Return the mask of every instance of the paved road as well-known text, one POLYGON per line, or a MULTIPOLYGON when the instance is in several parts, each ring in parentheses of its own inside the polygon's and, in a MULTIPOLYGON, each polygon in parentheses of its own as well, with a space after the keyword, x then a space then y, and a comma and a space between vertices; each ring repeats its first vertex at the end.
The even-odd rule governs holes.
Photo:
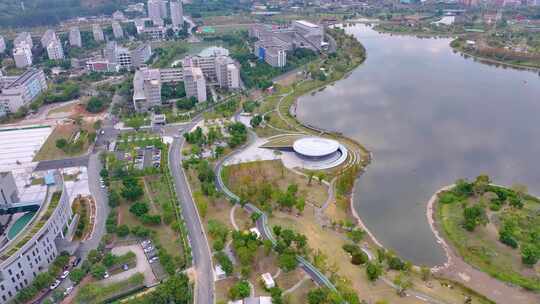
POLYGON ((209 304, 214 303, 214 282, 211 255, 207 239, 202 226, 199 215, 191 194, 186 177, 182 169, 181 164, 182 156, 180 151, 184 141, 183 137, 178 137, 173 140, 169 155, 169 164, 172 176, 174 180, 174 186, 181 204, 183 217, 187 227, 191 246, 194 266, 196 271, 195 304, 209 304))
POLYGON ((106 189, 101 189, 99 182, 100 177, 99 173, 102 167, 98 152, 90 155, 87 168, 89 189, 96 202, 96 212, 95 225, 92 234, 88 239, 81 243, 75 254, 84 260, 87 256, 89 251, 97 248, 103 235, 106 233, 105 225, 107 216, 109 212, 109 208, 106 193, 106 189))
POLYGON ((75 167, 83 167, 88 165, 89 161, 89 155, 78 157, 55 160, 51 160, 43 161, 39 162, 35 170, 36 171, 40 171, 58 169, 62 168, 75 167))

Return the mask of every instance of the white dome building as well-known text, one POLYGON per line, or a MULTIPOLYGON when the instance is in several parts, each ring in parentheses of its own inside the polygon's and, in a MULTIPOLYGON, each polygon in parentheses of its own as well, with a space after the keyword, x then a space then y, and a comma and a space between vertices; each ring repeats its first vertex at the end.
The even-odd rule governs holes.
POLYGON ((337 141, 331 139, 319 137, 305 137, 296 140, 293 144, 292 148, 295 155, 301 160, 303 168, 317 170, 326 169, 338 166, 346 160, 347 156, 347 149, 337 141))

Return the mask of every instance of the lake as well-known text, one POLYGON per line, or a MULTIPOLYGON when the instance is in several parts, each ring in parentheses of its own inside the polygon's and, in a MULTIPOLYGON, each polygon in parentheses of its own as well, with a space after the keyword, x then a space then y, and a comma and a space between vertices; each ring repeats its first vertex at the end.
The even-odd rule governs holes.
POLYGON ((482 173, 490 175, 495 182, 509 185, 517 183, 525 183, 532 194, 540 194, 540 128, 537 121, 540 116, 540 78, 538 73, 496 67, 480 63, 453 52, 449 45, 450 39, 422 39, 410 36, 398 36, 378 33, 363 24, 345 28, 357 37, 367 49, 367 60, 348 77, 314 95, 306 95, 299 100, 297 114, 300 119, 310 124, 342 133, 361 142, 373 152, 373 160, 366 172, 357 180, 354 205, 363 221, 385 247, 395 250, 401 256, 417 264, 433 266, 445 262, 444 251, 436 242, 426 220, 426 203, 436 190, 462 177, 473 178, 482 173))

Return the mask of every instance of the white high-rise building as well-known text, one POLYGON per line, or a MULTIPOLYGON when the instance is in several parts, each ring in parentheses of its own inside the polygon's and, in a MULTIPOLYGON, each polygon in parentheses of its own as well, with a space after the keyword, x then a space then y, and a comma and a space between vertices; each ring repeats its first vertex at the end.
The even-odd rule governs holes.
POLYGON ((6 49, 5 41, 3 36, 0 36, 0 53, 4 53, 6 49))
POLYGON ((69 40, 70 46, 75 47, 82 47, 82 41, 80 31, 78 27, 72 27, 69 32, 69 40))
POLYGON ((16 67, 19 68, 24 68, 32 65, 33 59, 32 53, 30 47, 25 43, 20 43, 13 51, 13 55, 16 67))
POLYGON ((49 29, 44 34, 41 39, 41 44, 43 48, 47 48, 47 47, 51 41, 56 40, 58 40, 58 38, 55 32, 54 31, 49 29))
POLYGON ((203 102, 207 100, 206 89, 206 82, 201 68, 197 67, 187 66, 189 67, 184 67, 184 80, 186 95, 188 97, 195 97, 199 102, 203 102))
POLYGON ((121 39, 125 36, 124 35, 122 27, 119 22, 115 21, 113 21, 112 24, 113 36, 114 34, 115 39, 121 39))
POLYGON ((234 64, 233 60, 227 56, 217 56, 215 59, 215 67, 217 82, 220 87, 230 89, 236 89, 240 87, 240 77, 238 68, 234 64))
POLYGON ((92 28, 93 33, 93 37, 95 41, 100 42, 105 40, 103 32, 101 26, 98 24, 94 24, 92 28))
POLYGON ((33 42, 30 33, 26 32, 20 32, 16 37, 14 41, 14 46, 17 47, 21 44, 23 43, 27 44, 25 45, 30 48, 30 51, 33 47, 33 42))
POLYGON ((162 9, 161 6, 163 1, 159 0, 149 0, 147 4, 148 8, 148 17, 153 21, 154 25, 163 25, 163 17, 161 13, 162 9))
POLYGON ((65 58, 61 42, 57 39, 53 39, 55 40, 50 41, 46 48, 48 56, 50 60, 62 60, 65 58))
POLYGON ((182 2, 178 0, 171 0, 170 3, 170 7, 172 24, 173 28, 177 29, 181 29, 183 26, 184 21, 183 20, 183 9, 182 2))
POLYGON ((0 93, 0 103, 4 109, 6 109, 8 113, 14 113, 21 107, 27 105, 37 98, 41 93, 47 89, 47 85, 45 76, 43 70, 37 69, 29 69, 24 73, 13 79, 6 85, 5 84, 0 93))

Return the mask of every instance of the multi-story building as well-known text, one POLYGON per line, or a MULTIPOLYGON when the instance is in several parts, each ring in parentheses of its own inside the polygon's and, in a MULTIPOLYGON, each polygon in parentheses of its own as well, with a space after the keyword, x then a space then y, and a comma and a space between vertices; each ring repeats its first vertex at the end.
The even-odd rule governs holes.
POLYGON ((167 5, 167 1, 165 0, 160 0, 160 13, 162 18, 167 18, 168 16, 167 5))
POLYGON ((14 47, 17 47, 22 44, 26 44, 29 47, 30 51, 33 47, 33 41, 31 36, 30 33, 26 32, 22 32, 18 34, 14 40, 14 47))
POLYGON ((80 31, 78 27, 71 27, 69 33, 69 40, 70 46, 75 47, 82 47, 82 41, 80 31))
POLYGON ((54 39, 49 42, 49 43, 46 48, 49 60, 62 60, 65 58, 64 55, 63 48, 61 43, 58 39, 54 39))
POLYGON ((94 40, 98 42, 104 41, 105 40, 103 31, 100 25, 98 24, 93 24, 92 28, 93 36, 94 40))
POLYGON ((152 21, 154 24, 160 26, 164 24, 163 20, 162 9, 162 1, 160 0, 148 0, 147 4, 148 8, 148 16, 152 21))
POLYGON ((184 22, 183 17, 183 10, 182 1, 180 0, 172 0, 170 1, 170 5, 171 19, 173 28, 178 29, 182 29, 183 27, 184 22))
POLYGON ((45 198, 26 226, 16 235, 6 239, 7 241, 0 249, 0 303, 7 303, 13 299, 19 291, 30 285, 37 275, 47 270, 59 253, 58 240, 67 239, 71 234, 76 223, 70 205, 70 198, 59 173, 55 175, 56 184, 47 186, 45 198))
POLYGON ((123 12, 116 10, 118 11, 115 11, 112 15, 113 20, 123 21, 127 19, 126 18, 123 12))
POLYGON ((318 52, 322 50, 325 43, 323 42, 324 30, 322 26, 303 20, 292 21, 291 26, 285 28, 277 27, 261 24, 257 24, 250 27, 249 32, 250 36, 258 39, 254 46, 254 54, 260 59, 275 67, 282 67, 286 65, 286 53, 297 48, 306 48, 318 52))
POLYGON ((19 68, 24 68, 32 65, 33 61, 33 56, 30 47, 25 43, 19 43, 13 50, 13 55, 16 67, 19 68))
POLYGON ((161 105, 161 77, 159 69, 149 69, 143 68, 135 72, 133 83, 134 89, 133 101, 135 110, 138 111, 146 111, 152 107, 161 105))
POLYGON ((142 27, 139 31, 139 33, 153 40, 160 40, 164 38, 166 32, 166 28, 162 26, 154 26, 150 27, 142 27))
POLYGON ((115 41, 109 42, 104 50, 104 57, 111 63, 117 64, 120 69, 131 69, 138 68, 145 65, 152 55, 152 50, 150 44, 143 44, 131 50, 127 48, 118 45, 115 41))
POLYGON ((112 22, 112 26, 113 34, 115 39, 121 39, 125 36, 124 35, 122 27, 119 22, 115 21, 112 22))
POLYGON ((207 100, 206 87, 206 81, 202 69, 199 67, 189 66, 185 66, 183 72, 184 78, 184 82, 186 94, 187 97, 195 97, 199 102, 203 102, 207 100))
POLYGON ((54 31, 49 29, 44 34, 41 39, 41 44, 44 49, 48 46, 50 42, 54 40, 58 40, 58 38, 55 32, 54 31))
POLYGON ((46 79, 43 70, 37 69, 29 69, 21 75, 17 77, 9 77, 9 81, 3 82, 3 84, 0 93, 0 107, 2 107, 7 114, 16 112, 21 107, 27 105, 37 98, 47 87, 46 79))
POLYGON ((215 66, 217 81, 220 87, 228 89, 236 89, 240 87, 240 79, 239 70, 236 66, 231 58, 226 56, 217 56, 215 60, 215 66))
POLYGON ((160 75, 160 79, 162 83, 181 82, 183 81, 183 69, 181 68, 168 68, 164 69, 159 69, 160 75))
POLYGON ((5 41, 3 36, 0 36, 0 53, 4 53, 6 49, 6 46, 5 41))

